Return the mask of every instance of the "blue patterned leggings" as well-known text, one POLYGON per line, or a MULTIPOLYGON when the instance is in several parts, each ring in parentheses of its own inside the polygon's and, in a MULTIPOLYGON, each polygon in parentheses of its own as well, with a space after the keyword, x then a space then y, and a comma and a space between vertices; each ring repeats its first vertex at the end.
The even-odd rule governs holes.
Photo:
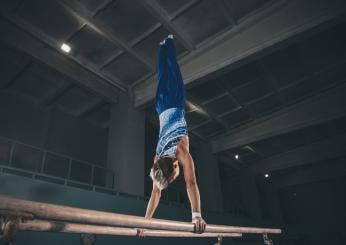
POLYGON ((156 99, 155 104, 156 110, 159 115, 167 109, 175 107, 185 109, 185 90, 183 81, 179 66, 176 60, 176 51, 173 39, 169 38, 166 38, 165 43, 160 45, 157 62, 157 78, 159 82, 156 94, 156 99))

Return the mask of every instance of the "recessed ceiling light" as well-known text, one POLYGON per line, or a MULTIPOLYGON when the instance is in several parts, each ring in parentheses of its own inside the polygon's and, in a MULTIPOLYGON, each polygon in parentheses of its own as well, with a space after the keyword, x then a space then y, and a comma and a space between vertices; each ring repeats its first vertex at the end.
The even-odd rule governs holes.
POLYGON ((269 178, 269 174, 265 174, 264 176, 265 178, 269 178))
POLYGON ((67 44, 63 43, 61 46, 61 50, 67 53, 69 53, 71 51, 71 47, 67 44))
POLYGON ((235 157, 235 159, 239 159, 239 155, 237 154, 233 157, 235 157))

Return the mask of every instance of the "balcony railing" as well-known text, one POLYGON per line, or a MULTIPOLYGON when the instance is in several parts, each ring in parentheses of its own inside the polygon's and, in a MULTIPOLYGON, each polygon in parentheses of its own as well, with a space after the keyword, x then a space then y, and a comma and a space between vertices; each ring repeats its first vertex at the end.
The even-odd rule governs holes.
MULTIPOLYGON (((15 140, 0 137, 0 173, 7 174, 11 174, 43 181, 51 183, 64 185, 107 194, 148 201, 150 197, 140 196, 120 192, 114 189, 114 173, 110 170, 95 164, 93 164, 78 160, 68 156, 23 143, 15 140)), ((164 191, 161 197, 161 203, 164 204, 189 209, 190 207, 186 193, 171 189, 164 191)), ((234 215, 247 215, 242 212, 235 211, 230 213, 234 215)), ((207 211, 210 213, 215 213, 217 212, 207 211)))
POLYGON ((76 183, 84 185, 98 186, 109 189, 113 189, 114 185, 114 173, 110 170, 98 165, 78 160, 68 156, 30 145, 17 141, 0 137, 0 164, 11 168, 8 169, 18 169, 26 171, 26 172, 48 177, 57 180, 58 182, 63 180, 66 182, 76 183))

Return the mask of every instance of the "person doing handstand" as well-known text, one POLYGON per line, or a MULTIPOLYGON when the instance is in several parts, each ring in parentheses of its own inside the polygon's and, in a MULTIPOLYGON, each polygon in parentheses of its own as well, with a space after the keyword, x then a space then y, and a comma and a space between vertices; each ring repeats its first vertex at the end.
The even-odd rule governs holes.
POLYGON ((206 227, 206 223, 201 216, 201 207, 200 194, 195 174, 194 162, 189 152, 189 141, 187 125, 185 118, 185 90, 179 66, 176 60, 176 52, 172 34, 169 35, 160 45, 157 62, 157 78, 159 83, 157 88, 155 106, 159 117, 160 125, 160 131, 153 165, 150 172, 150 176, 153 182, 151 196, 147 206, 145 217, 151 219, 158 205, 161 195, 161 191, 166 188, 171 183, 179 176, 179 172, 180 165, 183 169, 188 197, 190 201, 192 214, 192 222, 194 225, 196 233, 203 233, 206 227))

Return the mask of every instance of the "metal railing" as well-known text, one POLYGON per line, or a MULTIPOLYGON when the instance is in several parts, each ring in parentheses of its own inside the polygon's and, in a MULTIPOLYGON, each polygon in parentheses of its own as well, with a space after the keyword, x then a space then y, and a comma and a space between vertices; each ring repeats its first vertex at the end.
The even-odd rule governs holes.
MULTIPOLYGON (((76 159, 68 156, 41 148, 3 137, 0 137, 0 173, 15 175, 38 180, 45 181, 51 183, 65 185, 91 191, 100 192, 121 197, 132 198, 134 199, 148 201, 149 197, 145 196, 141 196, 120 192, 114 189, 114 173, 110 170, 100 166, 82 161, 76 159), (42 157, 36 162, 36 166, 29 169, 16 164, 16 146, 24 146, 29 149, 33 149, 40 153, 42 157), (46 165, 47 167, 47 160, 50 156, 59 157, 65 159, 67 164, 67 173, 65 177, 47 172, 46 165), (90 178, 86 181, 81 181, 72 177, 73 168, 74 164, 83 164, 90 167, 90 178), (103 170, 110 175, 104 185, 97 183, 96 179, 101 177, 96 174, 98 169, 103 170), (6 144, 8 148, 6 151, 6 144)), ((180 192, 176 190, 165 190, 164 196, 162 195, 160 203, 181 208, 190 209, 190 207, 186 193, 180 192), (169 200, 174 199, 175 201, 169 200)), ((226 212, 233 215, 246 216, 248 215, 245 213, 241 213, 234 211, 236 212, 226 212)), ((222 212, 209 211, 207 210, 208 213, 220 213, 222 212)))
MULTIPOLYGON (((24 143, 19 141, 6 138, 1 136, 0 139, 0 173, 9 174, 25 177, 57 184, 65 185, 92 191, 100 192, 112 195, 140 200, 148 201, 149 197, 136 195, 120 192, 114 189, 114 173, 110 170, 97 165, 78 160, 69 156, 24 143), (23 166, 17 163, 18 157, 16 156, 18 148, 24 146, 29 149, 36 151, 40 156, 34 165, 23 166), (66 164, 67 164, 65 176, 58 175, 47 171, 47 163, 50 156, 56 157, 64 159, 66 164), (90 171, 88 180, 81 181, 73 177, 73 167, 74 165, 82 164, 89 167, 90 171), (105 185, 97 184, 96 179, 100 177, 95 173, 100 169, 110 174, 109 180, 105 182, 105 185)), ((169 193, 166 190, 165 197, 167 198, 162 198, 161 203, 177 207, 189 208, 189 206, 185 199, 180 198, 180 193, 174 193, 179 195, 173 199, 178 201, 168 201, 168 198, 172 198, 173 192, 169 193)), ((86 175, 85 171, 82 175, 86 175)))
POLYGON ((10 139, 2 137, 0 137, 0 163, 1 165, 23 170, 34 175, 44 176, 58 180, 62 180, 71 182, 75 182, 84 185, 94 185, 110 189, 114 189, 114 175, 113 171, 98 165, 76 159, 66 155, 58 153, 10 139), (78 169, 82 169, 83 173, 78 173, 78 169))

